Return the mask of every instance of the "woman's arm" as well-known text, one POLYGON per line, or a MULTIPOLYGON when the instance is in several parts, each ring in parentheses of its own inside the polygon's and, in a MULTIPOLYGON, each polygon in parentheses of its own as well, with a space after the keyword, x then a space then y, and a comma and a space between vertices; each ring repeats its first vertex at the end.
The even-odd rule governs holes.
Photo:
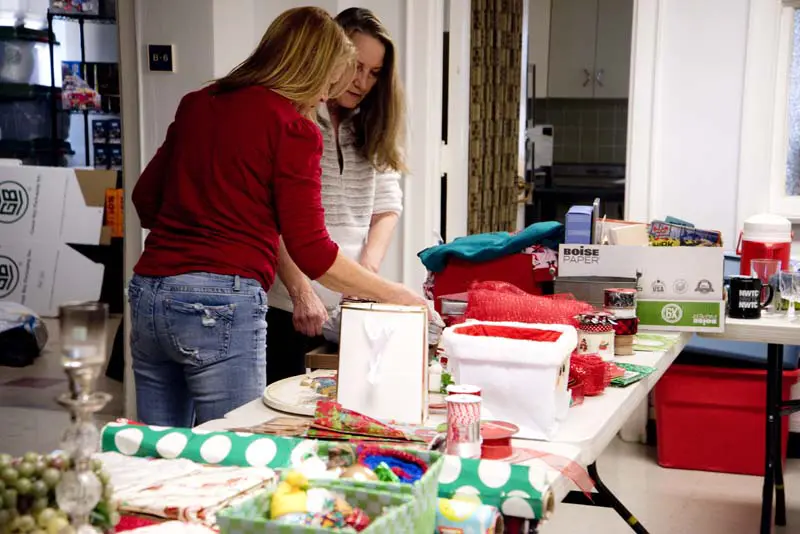
POLYGON ((339 252, 338 246, 332 241, 326 229, 321 199, 320 164, 322 149, 321 135, 316 125, 306 120, 299 120, 287 125, 278 144, 275 160, 275 170, 273 182, 274 203, 280 228, 288 255, 302 272, 336 292, 388 303, 413 305, 424 304, 424 300, 401 285, 387 281, 365 269, 339 252))
POLYGON ((400 175, 396 173, 377 174, 376 181, 373 214, 366 243, 362 251, 360 261, 361 265, 373 272, 378 272, 383 261, 390 244, 402 210, 402 190, 400 186, 400 175))
POLYGON ((277 273, 287 289, 293 304, 293 310, 292 319, 295 330, 309 337, 314 337, 322 335, 322 327, 328 319, 328 314, 326 308, 306 277, 292 260, 285 246, 282 237, 280 243, 278 267, 277 273))
POLYGON ((399 219, 399 214, 394 212, 388 212, 373 215, 366 243, 362 251, 360 259, 360 264, 372 272, 377 273, 384 259, 392 238, 399 219))
POLYGON ((305 292, 313 292, 313 289, 308 278, 302 272, 294 262, 290 256, 284 242, 282 236, 280 240, 278 264, 277 273, 287 290, 293 301, 297 296, 305 292))
POLYGON ((176 123, 185 110, 185 103, 191 95, 187 95, 181 100, 175 115, 175 119, 169 126, 164 143, 159 148, 139 178, 132 193, 132 201, 139 217, 142 228, 151 229, 154 225, 161 207, 163 196, 163 190, 167 177, 169 162, 171 157, 176 135, 176 123))

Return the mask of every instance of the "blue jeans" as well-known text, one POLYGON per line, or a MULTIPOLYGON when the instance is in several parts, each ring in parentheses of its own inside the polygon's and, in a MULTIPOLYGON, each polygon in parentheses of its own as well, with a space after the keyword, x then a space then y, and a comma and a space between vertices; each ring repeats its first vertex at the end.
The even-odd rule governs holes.
POLYGON ((203 273, 193 273, 179 276, 152 278, 135 275, 129 284, 129 302, 131 310, 131 339, 132 363, 135 379, 138 419, 148 425, 187 427, 223 417, 227 412, 262 396, 266 383, 266 331, 267 295, 258 282, 238 277, 203 273))

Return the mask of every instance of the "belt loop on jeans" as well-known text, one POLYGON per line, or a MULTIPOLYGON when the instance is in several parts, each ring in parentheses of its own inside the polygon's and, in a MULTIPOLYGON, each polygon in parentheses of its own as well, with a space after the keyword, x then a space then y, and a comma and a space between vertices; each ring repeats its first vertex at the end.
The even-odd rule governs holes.
POLYGON ((233 288, 235 292, 239 292, 241 288, 240 280, 240 276, 239 275, 235 275, 234 278, 234 288, 233 288))

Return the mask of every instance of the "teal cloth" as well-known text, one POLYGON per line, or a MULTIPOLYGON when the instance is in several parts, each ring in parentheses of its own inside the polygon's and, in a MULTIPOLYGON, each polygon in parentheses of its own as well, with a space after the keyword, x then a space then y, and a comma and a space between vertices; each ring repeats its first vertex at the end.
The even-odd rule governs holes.
POLYGON ((445 269, 448 260, 452 257, 476 263, 488 261, 520 252, 530 246, 539 244, 557 250, 558 246, 564 239, 564 225, 558 222, 552 221, 532 224, 518 233, 499 232, 478 234, 458 238, 449 243, 428 248, 419 252, 418 256, 428 271, 436 273, 445 269))

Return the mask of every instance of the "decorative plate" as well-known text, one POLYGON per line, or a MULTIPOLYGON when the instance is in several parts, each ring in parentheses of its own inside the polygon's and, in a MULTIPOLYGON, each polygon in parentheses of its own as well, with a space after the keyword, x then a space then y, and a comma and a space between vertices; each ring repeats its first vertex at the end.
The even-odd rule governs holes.
POLYGON ((281 412, 298 415, 314 417, 317 401, 322 400, 329 400, 329 397, 317 393, 310 384, 311 379, 319 377, 329 377, 334 375, 335 371, 325 370, 319 370, 311 373, 288 378, 269 385, 265 390, 262 396, 262 402, 268 407, 281 412))

